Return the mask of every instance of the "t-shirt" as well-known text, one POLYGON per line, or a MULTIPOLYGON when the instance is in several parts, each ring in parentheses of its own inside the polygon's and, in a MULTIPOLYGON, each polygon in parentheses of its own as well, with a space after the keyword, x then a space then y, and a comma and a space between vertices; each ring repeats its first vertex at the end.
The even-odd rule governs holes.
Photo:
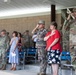
POLYGON ((37 34, 36 34, 32 36, 33 41, 36 42, 37 40, 37 34))
MULTIPOLYGON (((48 48, 53 42, 56 38, 59 38, 59 40, 55 45, 50 48, 53 50, 57 50, 58 48, 61 52, 62 50, 61 51, 60 39, 61 39, 60 32, 57 30, 55 30, 55 34, 50 37, 46 42, 47 46, 46 45, 47 50, 48 48)), ((47 37, 50 33, 51 35, 51 31, 47 33, 46 35, 47 37)))

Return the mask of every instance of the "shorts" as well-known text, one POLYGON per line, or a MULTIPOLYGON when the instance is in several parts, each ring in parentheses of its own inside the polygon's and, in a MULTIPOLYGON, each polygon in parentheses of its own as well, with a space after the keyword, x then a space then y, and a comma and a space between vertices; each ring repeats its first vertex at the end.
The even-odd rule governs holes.
POLYGON ((54 64, 60 64, 60 50, 51 50, 47 52, 48 63, 49 65, 54 64))

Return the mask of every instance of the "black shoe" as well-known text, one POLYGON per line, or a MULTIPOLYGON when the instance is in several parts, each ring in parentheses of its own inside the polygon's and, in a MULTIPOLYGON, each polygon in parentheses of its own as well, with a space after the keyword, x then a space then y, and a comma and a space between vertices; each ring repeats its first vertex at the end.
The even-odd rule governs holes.
POLYGON ((2 65, 1 71, 2 70, 6 70, 6 65, 2 65))
POLYGON ((39 73, 36 75, 47 75, 44 73, 39 73))
POLYGON ((40 73, 39 73, 36 75, 40 75, 40 73))

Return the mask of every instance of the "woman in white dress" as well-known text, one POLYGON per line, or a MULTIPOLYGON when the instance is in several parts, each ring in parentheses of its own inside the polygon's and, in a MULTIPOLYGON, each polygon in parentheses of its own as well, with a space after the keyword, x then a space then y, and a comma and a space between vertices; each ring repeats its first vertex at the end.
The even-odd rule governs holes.
POLYGON ((11 45, 10 50, 9 59, 9 63, 13 64, 12 65, 11 70, 16 70, 16 66, 19 62, 18 47, 18 37, 17 36, 18 34, 15 30, 12 35, 13 35, 13 39, 12 37, 10 44, 11 45))

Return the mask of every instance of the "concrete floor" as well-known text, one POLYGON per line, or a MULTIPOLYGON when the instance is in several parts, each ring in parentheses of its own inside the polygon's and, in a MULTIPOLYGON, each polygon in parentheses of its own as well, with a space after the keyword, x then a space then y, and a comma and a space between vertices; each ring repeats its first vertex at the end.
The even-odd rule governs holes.
MULTIPOLYGON (((13 71, 8 70, 10 69, 10 65, 8 65, 7 68, 8 69, 4 71, 0 71, 0 75, 37 75, 37 74, 39 71, 39 65, 25 65, 25 69, 24 70, 22 66, 18 66, 17 69, 19 70, 13 71)), ((74 71, 73 70, 73 74, 72 74, 71 70, 67 70, 63 69, 64 70, 59 70, 59 75, 72 75, 76 75, 74 71)), ((48 66, 47 71, 47 75, 53 75, 51 74, 51 70, 50 66, 48 66)))

